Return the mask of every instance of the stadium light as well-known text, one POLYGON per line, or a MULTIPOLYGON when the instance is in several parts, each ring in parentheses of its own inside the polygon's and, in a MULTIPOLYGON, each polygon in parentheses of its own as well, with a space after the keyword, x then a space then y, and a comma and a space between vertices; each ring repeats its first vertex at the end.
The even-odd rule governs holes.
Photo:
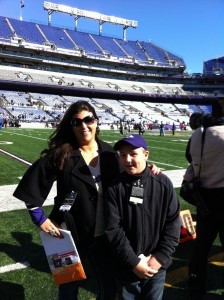
POLYGON ((25 1, 21 0, 20 3, 20 21, 24 20, 23 19, 22 14, 22 9, 25 7, 24 2, 25 1))
POLYGON ((83 10, 60 4, 53 3, 45 1, 44 2, 44 9, 48 11, 48 25, 51 25, 51 16, 53 12, 57 12, 66 13, 72 16, 74 16, 75 20, 75 30, 77 30, 78 24, 78 20, 80 17, 92 19, 98 21, 99 21, 99 35, 103 34, 102 33, 102 25, 106 22, 111 23, 117 25, 122 25, 123 27, 123 37, 125 41, 126 39, 126 29, 129 27, 137 28, 138 24, 138 21, 125 19, 114 16, 110 16, 91 11, 83 10))

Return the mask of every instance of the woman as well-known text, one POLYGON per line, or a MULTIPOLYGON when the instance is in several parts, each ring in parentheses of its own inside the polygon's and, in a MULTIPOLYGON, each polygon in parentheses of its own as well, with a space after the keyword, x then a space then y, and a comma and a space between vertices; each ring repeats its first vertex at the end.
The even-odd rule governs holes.
MULTIPOLYGON (((14 196, 25 202, 31 215, 33 222, 45 232, 53 235, 58 238, 62 237, 59 229, 65 221, 67 226, 72 231, 77 244, 78 250, 85 269, 85 261, 88 260, 91 265, 98 283, 98 290, 97 299, 102 299, 107 300, 114 299, 116 291, 110 269, 109 249, 105 240, 104 231, 104 218, 103 213, 104 209, 103 196, 108 185, 113 178, 119 175, 120 171, 119 167, 118 156, 111 146, 97 138, 97 127, 98 119, 94 109, 87 101, 79 101, 72 104, 66 112, 58 127, 51 136, 49 142, 49 149, 42 152, 41 158, 36 161, 26 172, 14 193, 14 196), (54 206, 49 218, 45 216, 41 207, 50 191, 54 181, 57 181, 57 193, 54 206), (70 210, 66 214, 60 210, 61 205, 66 204, 65 198, 71 202, 74 195, 77 195, 70 210)), ((77 299, 80 281, 76 281, 71 283, 65 284, 59 286, 59 300, 77 299)))

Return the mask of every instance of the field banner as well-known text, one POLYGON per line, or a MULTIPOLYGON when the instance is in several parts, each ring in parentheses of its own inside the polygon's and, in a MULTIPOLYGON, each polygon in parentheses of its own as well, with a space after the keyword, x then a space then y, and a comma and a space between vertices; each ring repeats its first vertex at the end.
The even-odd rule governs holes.
POLYGON ((191 240, 196 238, 196 234, 195 227, 193 223, 192 217, 190 211, 191 210, 182 210, 184 211, 180 211, 181 223, 182 221, 181 230, 180 239, 180 243, 187 242, 185 241, 191 240))

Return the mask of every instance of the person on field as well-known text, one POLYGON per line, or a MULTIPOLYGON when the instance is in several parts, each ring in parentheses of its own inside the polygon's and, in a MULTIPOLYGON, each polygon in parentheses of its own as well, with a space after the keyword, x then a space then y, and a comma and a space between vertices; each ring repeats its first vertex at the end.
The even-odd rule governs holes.
POLYGON ((160 129, 160 136, 164 136, 165 134, 165 128, 163 123, 161 120, 160 129))
POLYGON ((172 125, 172 135, 176 135, 175 134, 176 127, 174 122, 172 125))
MULTIPOLYGON (((53 236, 52 238, 63 238, 60 229, 65 223, 67 228, 72 232, 77 241, 77 248, 84 266, 88 281, 89 276, 88 271, 90 267, 86 267, 86 261, 92 267, 92 271, 97 282, 97 300, 107 300, 114 299, 116 294, 116 290, 111 270, 110 249, 104 233, 105 228, 104 221, 105 192, 110 182, 120 174, 120 167, 117 152, 107 143, 98 138, 98 118, 94 109, 87 101, 80 100, 72 104, 65 113, 63 118, 49 139, 49 148, 43 151, 40 158, 27 170, 16 189, 13 195, 25 202, 33 222, 45 232, 53 236), (48 195, 55 180, 57 183, 57 192, 54 205, 49 217, 45 216, 42 206, 48 195), (65 214, 59 209, 64 203, 65 199, 72 201, 71 207, 67 215, 70 218, 65 218, 65 214)), ((73 300, 78 299, 78 290, 82 282, 78 281, 59 285, 59 300, 73 300)))
POLYGON ((119 300, 139 299, 144 300, 162 300, 166 274, 167 269, 171 263, 171 257, 175 250, 179 241, 181 225, 179 214, 180 207, 178 199, 171 182, 167 176, 161 173, 154 176, 147 166, 147 160, 149 156, 149 152, 146 142, 141 135, 133 134, 120 140, 114 145, 114 149, 119 151, 121 165, 125 171, 110 184, 107 192, 106 229, 105 233, 111 248, 119 300))
POLYGON ((203 202, 203 209, 198 206, 196 216, 196 233, 197 237, 195 241, 193 253, 189 265, 189 286, 192 299, 198 300, 203 298, 207 288, 207 280, 208 256, 214 241, 219 234, 222 247, 222 251, 224 251, 224 172, 224 161, 223 157, 224 149, 224 100, 219 100, 212 103, 212 114, 201 119, 202 124, 195 129, 188 143, 186 151, 186 157, 193 171, 193 176, 200 173, 199 180, 200 185, 199 189, 200 197, 203 202), (203 143, 203 152, 202 150, 203 143))

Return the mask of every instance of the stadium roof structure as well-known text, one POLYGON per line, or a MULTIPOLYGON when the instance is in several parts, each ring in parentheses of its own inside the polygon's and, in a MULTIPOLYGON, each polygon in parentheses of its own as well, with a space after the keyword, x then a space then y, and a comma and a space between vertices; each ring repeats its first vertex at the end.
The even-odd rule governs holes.
POLYGON ((123 39, 126 40, 126 29, 129 27, 137 28, 138 24, 138 21, 133 20, 129 20, 113 16, 104 15, 96 12, 84 10, 68 6, 62 4, 58 4, 50 2, 45 1, 44 4, 44 9, 48 11, 48 25, 51 25, 51 16, 53 12, 65 13, 71 15, 69 16, 74 16, 75 20, 75 30, 79 29, 78 28, 78 20, 80 17, 92 19, 98 21, 99 21, 99 35, 103 34, 102 33, 102 25, 106 22, 108 22, 117 25, 122 25, 123 27, 123 39))
POLYGON ((215 77, 185 78, 184 72, 185 66, 183 59, 149 42, 129 41, 86 33, 13 19, 0 16, 0 61, 1 65, 0 80, 1 90, 21 91, 74 96, 107 99, 169 103, 196 104, 209 104, 216 100, 224 98, 224 77, 215 77))

